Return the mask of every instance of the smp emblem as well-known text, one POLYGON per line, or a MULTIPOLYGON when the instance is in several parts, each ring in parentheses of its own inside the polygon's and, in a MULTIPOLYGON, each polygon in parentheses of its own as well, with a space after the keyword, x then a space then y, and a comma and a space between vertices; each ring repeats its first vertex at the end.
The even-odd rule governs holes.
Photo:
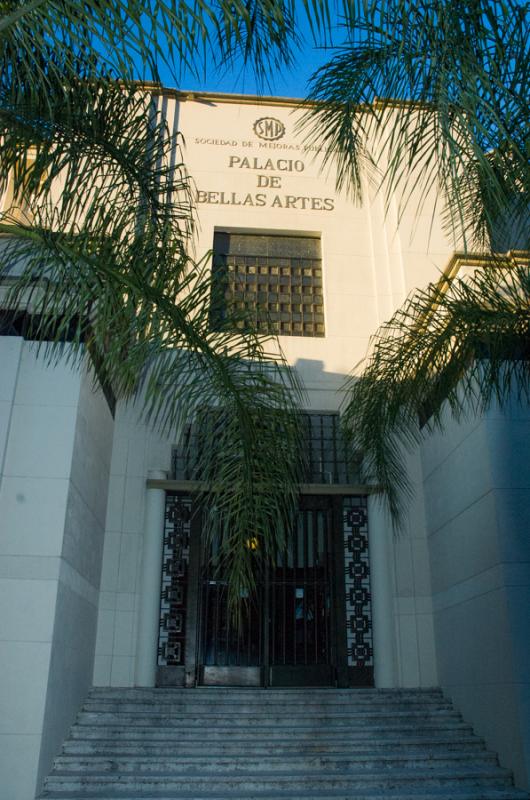
POLYGON ((285 135, 285 125, 279 120, 272 117, 266 117, 256 120, 253 126, 253 130, 258 137, 264 140, 273 141, 280 139, 285 135))

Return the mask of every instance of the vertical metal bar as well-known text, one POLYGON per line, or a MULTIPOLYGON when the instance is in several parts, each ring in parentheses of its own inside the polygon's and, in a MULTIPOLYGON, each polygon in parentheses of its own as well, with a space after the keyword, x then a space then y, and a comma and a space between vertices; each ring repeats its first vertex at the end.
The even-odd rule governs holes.
POLYGON ((197 650, 198 657, 197 666, 205 664, 207 633, 207 624, 206 609, 207 599, 205 591, 205 586, 203 569, 201 568, 198 586, 198 593, 200 597, 200 609, 198 629, 197 650))
POLYGON ((229 666, 230 664, 231 652, 231 638, 232 632, 231 627, 231 621, 228 612, 228 585, 223 585, 221 590, 222 592, 222 602, 220 605, 220 629, 219 636, 221 652, 224 665, 229 666), (224 631, 224 638, 223 635, 223 629, 224 631))
MULTIPOLYGON (((293 527, 291 539, 292 566, 291 581, 291 591, 292 607, 291 611, 292 617, 292 623, 290 627, 292 632, 292 644, 293 662, 296 666, 298 662, 297 655, 296 627, 297 602, 296 593, 298 577, 298 530, 293 527)), ((298 518, 297 525, 298 527, 298 518)))
POLYGON ((318 664, 318 656, 319 650, 318 646, 319 640, 319 616, 318 595, 317 584, 320 567, 320 561, 318 535, 319 525, 313 527, 314 528, 312 532, 313 544, 313 595, 314 617, 314 657, 313 662, 318 664))
POLYGON ((208 642, 210 634, 209 589, 208 577, 209 569, 209 564, 208 559, 209 551, 205 543, 204 538, 201 533, 201 568, 200 572, 201 576, 201 594, 203 598, 203 602, 204 606, 202 615, 203 632, 201 646, 201 654, 203 663, 206 663, 208 652, 208 642))
POLYGON ((225 666, 229 665, 229 656, 230 650, 229 646, 230 624, 228 617, 228 586, 225 582, 225 575, 224 570, 219 573, 220 578, 219 585, 219 627, 218 631, 219 653, 219 662, 225 666))
POLYGON ((308 638, 307 633, 307 618, 308 614, 307 601, 307 550, 308 528, 308 519, 312 519, 313 511, 303 513, 303 525, 302 527, 303 533, 303 592, 304 592, 302 608, 303 612, 304 658, 304 663, 306 666, 308 662, 307 653, 307 642, 308 638))
POLYGON ((319 663, 327 662, 329 659, 329 610, 328 606, 329 594, 329 545, 327 527, 328 520, 326 510, 320 509, 319 521, 323 548, 323 570, 322 577, 319 583, 319 593, 323 616, 322 645, 319 654, 319 663))
POLYGON ((203 583, 203 588, 205 595, 205 613, 204 617, 205 637, 204 645, 205 649, 205 659, 212 658, 214 654, 213 645, 213 628, 214 614, 212 613, 210 591, 210 587, 206 578, 203 583))
POLYGON ((288 559, 288 543, 286 540, 285 551, 285 555, 283 569, 283 581, 282 586, 283 592, 282 621, 282 645, 283 649, 282 653, 284 666, 286 663, 286 621, 287 617, 286 596, 287 567, 288 559))
POLYGON ((324 428, 323 415, 319 415, 320 431, 320 437, 319 441, 320 449, 321 476, 320 480, 323 484, 325 482, 324 477, 325 471, 325 461, 324 438, 324 428))
POLYGON ((225 599, 223 608, 225 619, 226 640, 225 661, 226 665, 230 666, 233 655, 237 656, 237 651, 233 652, 234 636, 237 632, 232 624, 232 620, 229 613, 228 604, 228 584, 224 585, 225 599))
POLYGON ((244 626, 243 635, 246 635, 247 641, 246 655, 247 659, 247 666, 251 666, 251 653, 252 631, 252 611, 250 605, 250 598, 248 598, 249 602, 247 606, 247 616, 246 623, 244 619, 240 620, 244 626))
POLYGON ((280 583, 280 571, 283 567, 284 561, 281 549, 277 554, 277 561, 271 585, 272 595, 272 634, 271 638, 272 644, 272 664, 276 665, 280 663, 279 642, 279 637, 280 629, 279 622, 280 604, 278 595, 280 583))
POLYGON ((257 612, 260 623, 259 638, 259 662, 262 666, 263 672, 263 682, 265 686, 269 686, 270 666, 270 639, 273 623, 271 614, 270 599, 270 565, 267 561, 263 575, 263 581, 261 589, 261 595, 258 599, 258 607, 257 612), (264 608, 264 613, 260 613, 260 608, 264 608))
POLYGON ((271 617, 269 637, 270 639, 270 661, 272 665, 276 664, 276 583, 275 581, 270 584, 271 608, 271 617))
MULTIPOLYGON (((237 623, 237 627, 235 627, 233 631, 230 631, 231 636, 227 636, 227 651, 228 663, 230 663, 232 657, 231 652, 233 643, 235 645, 233 654, 235 658, 235 666, 239 666, 241 662, 241 645, 240 647, 242 631, 241 621, 238 617, 237 623)), ((229 612, 227 607, 227 629, 231 630, 231 621, 229 612)))
POLYGON ((221 589, 222 603, 220 603, 220 612, 221 630, 219 636, 221 645, 222 639, 222 629, 223 623, 225 632, 224 641, 224 665, 229 666, 230 664, 231 650, 230 646, 231 622, 228 610, 228 585, 224 583, 224 571, 223 573, 223 583, 221 589))
MULTIPOLYGON (((332 437, 333 459, 333 463, 332 467, 333 471, 333 478, 334 482, 339 483, 341 482, 341 476, 339 476, 339 464, 337 451, 338 431, 338 415, 334 414, 331 415, 332 427, 332 437)), ((344 476, 344 482, 348 479, 344 476)))
MULTIPOLYGON (((298 583, 301 577, 301 571, 298 566, 300 557, 299 553, 298 526, 298 520, 295 528, 293 528, 292 535, 292 544, 291 548, 292 556, 292 563, 293 565, 291 573, 291 579, 292 591, 291 593, 293 605, 292 613, 296 616, 296 590, 298 587, 298 583)), ((294 643, 295 657, 296 659, 296 640, 294 643)))
MULTIPOLYGON (((217 666, 218 660, 218 643, 219 621, 219 587, 216 583, 215 588, 215 604, 214 609, 213 644, 213 664, 217 666)), ((209 585, 209 589, 211 588, 209 585)))
POLYGON ((330 598, 329 593, 329 561, 330 555, 329 538, 330 534, 329 529, 329 511, 321 515, 324 521, 324 541, 326 553, 324 561, 324 583, 322 590, 324 605, 324 651, 327 657, 326 659, 329 663, 329 616, 330 610, 328 606, 330 598))
POLYGON ((307 431, 307 447, 309 456, 308 459, 308 470, 307 481, 311 483, 314 479, 314 457, 313 434, 313 430, 312 415, 310 414, 305 415, 305 420, 307 431))

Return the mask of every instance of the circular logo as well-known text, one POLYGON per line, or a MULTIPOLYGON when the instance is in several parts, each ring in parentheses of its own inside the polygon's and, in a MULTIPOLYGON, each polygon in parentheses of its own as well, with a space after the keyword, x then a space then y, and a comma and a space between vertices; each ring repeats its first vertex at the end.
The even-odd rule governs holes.
POLYGON ((285 125, 279 120, 272 117, 266 117, 256 120, 253 126, 253 130, 258 137, 265 140, 272 141, 282 138, 285 134, 285 125))

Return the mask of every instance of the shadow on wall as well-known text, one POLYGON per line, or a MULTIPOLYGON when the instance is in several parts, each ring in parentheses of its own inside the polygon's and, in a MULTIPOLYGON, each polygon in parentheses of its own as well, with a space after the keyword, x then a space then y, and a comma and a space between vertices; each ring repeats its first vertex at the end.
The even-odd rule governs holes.
POLYGON ((326 371, 322 360, 300 358, 295 361, 294 367, 297 373, 302 380, 307 393, 307 408, 314 410, 321 410, 338 411, 344 395, 342 388, 348 375, 326 371))

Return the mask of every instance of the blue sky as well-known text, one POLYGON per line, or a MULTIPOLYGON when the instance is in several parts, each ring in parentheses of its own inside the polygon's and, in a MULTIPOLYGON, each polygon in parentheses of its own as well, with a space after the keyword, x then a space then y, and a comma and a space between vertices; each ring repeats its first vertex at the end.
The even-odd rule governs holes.
MULTIPOLYGON (((270 94, 280 96, 303 98, 306 94, 307 81, 315 70, 330 59, 332 51, 321 46, 315 46, 307 19, 302 17, 298 20, 297 27, 300 37, 300 46, 296 56, 296 65, 290 69, 272 75, 270 79, 271 87, 259 87, 251 70, 239 68, 217 71, 212 67, 206 71, 206 75, 200 79, 188 74, 182 77, 178 88, 199 91, 204 91, 252 94, 270 94)), ((175 81, 171 77, 169 71, 161 69, 161 76, 165 85, 174 87, 175 81)))
POLYGON ((290 70, 275 74, 272 78, 270 87, 262 87, 261 92, 252 73, 249 69, 245 70, 226 70, 220 73, 210 69, 204 79, 199 80, 191 76, 183 76, 180 88, 184 89, 249 94, 270 94, 278 96, 295 97, 305 97, 307 82, 314 70, 329 59, 329 53, 322 49, 316 49, 308 44, 299 54, 297 65, 290 70))

